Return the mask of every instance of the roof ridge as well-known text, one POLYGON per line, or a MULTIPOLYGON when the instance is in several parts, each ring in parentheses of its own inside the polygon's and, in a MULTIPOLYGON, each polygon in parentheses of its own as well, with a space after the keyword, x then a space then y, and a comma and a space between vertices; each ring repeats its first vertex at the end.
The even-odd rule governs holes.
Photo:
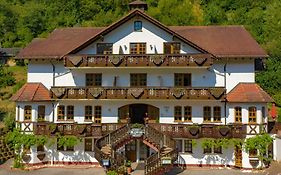
POLYGON ((37 86, 31 99, 31 101, 33 101, 36 94, 39 88, 40 84, 41 83, 37 83, 37 86))

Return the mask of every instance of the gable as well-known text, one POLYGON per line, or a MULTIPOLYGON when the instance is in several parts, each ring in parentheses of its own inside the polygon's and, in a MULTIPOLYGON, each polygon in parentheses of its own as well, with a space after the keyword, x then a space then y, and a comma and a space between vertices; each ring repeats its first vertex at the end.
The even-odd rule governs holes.
POLYGON ((146 43, 146 54, 152 54, 158 53, 160 54, 164 52, 164 42, 177 42, 181 44, 181 53, 202 53, 200 50, 196 49, 190 45, 179 39, 174 37, 175 36, 159 27, 147 20, 141 17, 133 17, 105 35, 90 44, 86 47, 77 52, 77 54, 97 54, 97 43, 113 43, 113 50, 112 48, 114 54, 130 54, 130 43, 146 43), (134 31, 134 22, 139 20, 142 24, 142 31, 134 31))
MULTIPOLYGON (((153 18, 147 15, 143 12, 137 9, 136 9, 118 21, 109 26, 103 30, 95 36, 91 38, 86 42, 77 48, 73 50, 70 54, 74 54, 79 52, 90 45, 94 42, 100 39, 102 39, 103 40, 105 36, 121 27, 125 24, 129 22, 133 19, 135 18, 140 19, 140 18, 148 23, 150 23, 154 25, 154 26, 172 36, 172 39, 175 39, 180 41, 183 42, 188 45, 192 48, 196 50, 200 53, 208 53, 208 52, 192 42, 178 34, 161 23, 153 18)), ((154 33, 153 31, 154 35, 158 33, 157 29, 154 33)), ((130 28, 132 27, 127 26, 130 28)), ((172 41, 174 40, 169 40, 172 41)))

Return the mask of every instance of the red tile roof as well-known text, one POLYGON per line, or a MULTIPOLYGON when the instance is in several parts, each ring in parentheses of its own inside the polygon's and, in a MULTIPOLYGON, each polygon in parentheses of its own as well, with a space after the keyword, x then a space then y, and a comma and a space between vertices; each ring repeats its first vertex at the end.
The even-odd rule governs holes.
POLYGON ((254 83, 240 83, 234 87, 227 95, 227 101, 230 102, 273 102, 273 100, 258 84, 254 83))
POLYGON ((47 39, 34 42, 32 42, 17 55, 18 58, 60 58, 70 53, 75 53, 91 44, 91 43, 115 29, 135 16, 140 16, 154 24, 163 30, 169 33, 190 45, 200 51, 206 53, 210 53, 217 57, 267 57, 266 53, 246 30, 243 26, 172 26, 168 27, 141 11, 136 9, 123 18, 107 27, 101 28, 93 27, 75 28, 77 27, 71 28, 57 29, 52 32, 47 39))
POLYGON ((13 101, 49 101, 51 100, 50 95, 50 93, 48 89, 41 83, 26 83, 21 89, 17 91, 17 93, 12 96, 11 99, 13 101))
POLYGON ((28 46, 21 50, 17 57, 20 58, 56 58, 54 59, 60 58, 65 55, 67 54, 84 43, 90 38, 94 36, 102 30, 104 28, 99 28, 97 27, 93 28, 83 27, 85 28, 79 27, 75 27, 71 28, 56 29, 45 39, 39 38, 41 39, 35 38, 28 46))
POLYGON ((192 42, 211 53, 217 57, 267 57, 266 53, 259 45, 250 34, 243 26, 170 26, 169 28, 176 32, 187 39, 192 42))

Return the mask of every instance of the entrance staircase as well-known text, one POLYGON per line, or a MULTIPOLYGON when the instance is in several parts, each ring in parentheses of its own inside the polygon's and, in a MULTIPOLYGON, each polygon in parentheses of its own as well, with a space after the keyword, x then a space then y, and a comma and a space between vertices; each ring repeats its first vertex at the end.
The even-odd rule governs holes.
POLYGON ((152 127, 148 125, 139 125, 140 127, 136 128, 130 124, 126 124, 120 128, 104 136, 96 141, 94 148, 96 158, 102 166, 106 164, 104 163, 110 161, 109 165, 105 166, 107 170, 111 170, 122 171, 122 167, 125 172, 124 165, 126 161, 126 157, 116 150, 121 147, 135 139, 141 139, 145 144, 154 149, 157 152, 148 157, 145 161, 145 170, 144 175, 152 175, 163 174, 170 171, 173 167, 175 162, 179 160, 175 142, 171 137, 160 132, 152 127))

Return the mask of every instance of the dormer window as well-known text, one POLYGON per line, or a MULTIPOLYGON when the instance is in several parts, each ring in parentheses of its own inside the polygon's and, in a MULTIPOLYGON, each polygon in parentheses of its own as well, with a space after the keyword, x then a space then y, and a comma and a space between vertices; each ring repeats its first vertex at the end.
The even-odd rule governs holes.
POLYGON ((142 31, 142 21, 135 21, 134 24, 134 31, 142 31))

